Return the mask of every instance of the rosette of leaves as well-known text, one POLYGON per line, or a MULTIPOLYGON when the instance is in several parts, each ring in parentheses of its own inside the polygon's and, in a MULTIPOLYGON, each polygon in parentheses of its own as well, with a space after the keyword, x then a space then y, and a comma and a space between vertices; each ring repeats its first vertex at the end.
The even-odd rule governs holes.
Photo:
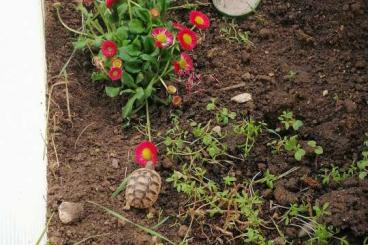
POLYGON ((151 1, 141 0, 126 0, 116 2, 112 7, 108 8, 104 1, 95 1, 92 6, 86 7, 81 4, 78 7, 83 16, 85 29, 74 44, 76 49, 89 49, 93 52, 98 51, 97 57, 102 63, 102 69, 100 69, 92 74, 92 81, 109 81, 108 74, 104 68, 110 66, 111 60, 104 58, 99 49, 101 43, 105 40, 111 40, 115 42, 118 48, 116 57, 122 59, 123 65, 122 64, 123 75, 119 81, 105 87, 106 94, 111 97, 122 95, 126 101, 122 109, 122 114, 123 118, 130 118, 135 112, 144 107, 147 100, 156 100, 161 101, 156 94, 160 80, 165 80, 171 76, 173 60, 179 56, 180 51, 176 43, 166 48, 160 48, 156 47, 155 42, 151 34, 153 28, 158 27, 163 27, 173 31, 172 23, 165 20, 165 15, 168 5, 169 0, 155 0, 151 1))

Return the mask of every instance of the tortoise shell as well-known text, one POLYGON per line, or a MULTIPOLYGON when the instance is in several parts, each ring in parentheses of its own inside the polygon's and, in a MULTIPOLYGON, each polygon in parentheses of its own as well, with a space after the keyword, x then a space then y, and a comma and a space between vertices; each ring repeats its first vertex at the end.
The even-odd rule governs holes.
POLYGON ((148 208, 152 206, 157 200, 160 192, 161 186, 161 178, 159 174, 155 171, 151 169, 145 168, 141 168, 134 171, 130 176, 127 185, 125 194, 126 200, 126 209, 129 209, 131 207, 142 209, 148 208))

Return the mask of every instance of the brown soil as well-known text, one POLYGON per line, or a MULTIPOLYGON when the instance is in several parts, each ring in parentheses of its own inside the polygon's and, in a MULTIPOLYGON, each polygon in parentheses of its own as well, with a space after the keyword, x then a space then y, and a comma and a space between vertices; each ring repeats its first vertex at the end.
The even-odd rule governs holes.
MULTIPOLYGON (((276 127, 277 117, 284 109, 290 109, 305 123, 300 134, 304 140, 314 139, 325 149, 324 154, 315 160, 308 158, 299 163, 285 155, 272 155, 266 144, 270 138, 261 137, 247 162, 239 167, 242 177, 251 177, 264 168, 269 168, 273 174, 280 174, 297 164, 302 168, 278 183, 274 193, 268 193, 268 201, 275 201, 286 205, 297 200, 307 200, 312 203, 318 199, 332 203, 331 216, 324 221, 339 228, 355 242, 367 234, 368 214, 364 206, 367 202, 367 185, 355 180, 343 185, 320 186, 301 192, 306 186, 302 176, 315 176, 320 168, 332 164, 345 167, 358 158, 361 151, 364 133, 368 131, 368 2, 360 0, 307 0, 293 1, 263 0, 256 14, 238 22, 242 30, 249 31, 254 47, 248 48, 241 44, 227 41, 219 35, 219 30, 224 24, 224 19, 211 7, 202 9, 211 16, 212 26, 193 55, 198 73, 202 75, 201 84, 202 92, 187 94, 184 98, 183 119, 207 120, 209 115, 203 111, 210 97, 218 97, 222 104, 237 112, 263 120, 271 127, 276 127), (231 103, 230 98, 240 92, 252 93, 254 101, 243 105, 231 103), (244 87, 224 92, 219 89, 243 82, 244 87), (284 77, 291 71, 297 72, 294 80, 284 77), (323 96, 323 90, 328 90, 328 95, 323 96)), ((71 244, 93 235, 105 235, 87 240, 84 244, 150 244, 152 238, 130 225, 123 224, 87 202, 93 201, 117 211, 133 221, 147 226, 157 223, 157 219, 151 220, 146 218, 146 212, 137 210, 123 211, 124 196, 111 197, 112 193, 126 174, 135 168, 132 163, 132 149, 144 137, 134 129, 122 129, 121 110, 121 101, 108 98, 103 94, 103 86, 90 82, 90 75, 93 70, 88 53, 78 53, 67 68, 69 84, 57 84, 62 80, 55 78, 71 54, 74 36, 60 25, 52 5, 53 0, 46 0, 46 23, 48 82, 50 103, 48 149, 48 214, 57 213, 57 208, 61 201, 70 201, 84 203, 86 211, 82 220, 72 225, 62 225, 56 216, 51 221, 48 232, 49 240, 56 244, 71 244)), ((160 197, 155 207, 164 211, 163 216, 175 215, 184 199, 165 182, 160 197)), ((62 11, 63 20, 69 25, 77 29, 81 20, 72 3, 65 1, 62 11)), ((158 131, 167 129, 169 109, 162 107, 153 113, 153 128, 158 131)), ((173 219, 161 227, 158 231, 178 243, 179 225, 173 225, 173 219)), ((211 242, 205 240, 200 230, 193 227, 191 244, 215 244, 217 234, 209 235, 211 242)), ((278 236, 276 231, 267 231, 267 238, 272 239, 278 236)), ((159 167, 160 173, 165 179, 171 172, 159 167)), ((184 12, 173 16, 179 20, 185 18, 184 12)), ((269 205, 264 205, 264 214, 270 214, 269 205)), ((284 232, 292 238, 294 233, 289 229, 284 232)), ((222 170, 215 174, 221 174, 227 170, 222 170)), ((299 244, 302 240, 294 239, 299 244)))

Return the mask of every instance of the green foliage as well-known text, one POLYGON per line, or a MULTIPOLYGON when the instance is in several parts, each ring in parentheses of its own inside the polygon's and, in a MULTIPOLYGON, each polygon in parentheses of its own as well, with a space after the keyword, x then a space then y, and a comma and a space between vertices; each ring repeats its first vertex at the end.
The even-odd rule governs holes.
MULTIPOLYGON (((296 131, 300 129, 303 125, 303 122, 300 120, 296 120, 294 117, 293 112, 288 111, 284 111, 281 113, 283 114, 278 117, 279 121, 283 124, 284 128, 287 130, 291 128, 296 131)), ((281 128, 279 128, 275 130, 277 131, 281 131, 281 128)))
POLYGON ((220 29, 220 34, 228 40, 230 41, 234 41, 238 43, 243 44, 248 47, 249 46, 254 46, 254 45, 250 40, 249 36, 249 32, 240 30, 238 24, 235 23, 236 20, 234 19, 230 20, 232 21, 230 23, 226 18, 225 20, 225 25, 221 28, 220 29))
POLYGON ((216 118, 216 122, 220 125, 221 125, 225 126, 229 124, 230 120, 234 120, 236 117, 236 113, 231 111, 227 108, 218 108, 215 103, 216 100, 215 99, 211 99, 210 103, 208 103, 206 108, 207 108, 208 111, 215 111, 216 118))
POLYGON ((265 183, 268 188, 273 189, 274 187, 274 183, 278 178, 278 177, 270 173, 268 169, 267 169, 264 176, 259 182, 264 183, 265 183))
MULTIPOLYGON (((292 136, 285 136, 281 139, 279 135, 280 139, 271 141, 268 145, 271 145, 273 148, 273 153, 277 153, 282 150, 286 150, 288 152, 292 153, 297 161, 301 161, 306 154, 306 151, 299 142, 298 135, 294 135, 292 136)), ((275 133, 285 130, 293 129, 295 131, 299 130, 303 125, 303 121, 295 119, 293 113, 289 111, 284 111, 278 118, 280 122, 283 126, 283 128, 278 128, 274 131, 270 130, 275 133)), ((315 154, 319 155, 323 154, 323 150, 322 146, 317 145, 317 141, 311 140, 307 142, 308 147, 312 148, 315 154)))
POLYGON ((368 133, 365 134, 366 138, 363 143, 364 148, 361 154, 362 158, 358 161, 351 164, 347 170, 345 170, 341 169, 336 166, 332 166, 332 169, 322 169, 323 173, 319 175, 322 179, 322 183, 326 185, 330 183, 331 179, 332 180, 337 183, 339 183, 349 178, 354 176, 358 176, 361 180, 365 179, 368 174, 368 133))
MULTIPOLYGON (((122 110, 122 114, 123 118, 129 119, 133 114, 142 108, 148 100, 153 101, 165 101, 157 98, 156 92, 160 88, 160 82, 171 78, 173 69, 172 66, 173 61, 178 59, 180 52, 179 45, 175 38, 171 46, 164 48, 157 48, 151 33, 154 28, 159 27, 166 28, 175 35, 176 30, 172 27, 172 23, 167 20, 166 14, 170 1, 166 0, 144 1, 146 0, 128 0, 116 2, 112 8, 107 8, 105 1, 93 1, 92 7, 86 8, 83 4, 79 4, 77 8, 81 13, 83 18, 83 32, 71 29, 63 23, 65 27, 80 35, 73 44, 75 49, 80 50, 89 49, 92 53, 96 50, 99 49, 104 40, 109 40, 114 42, 117 46, 118 52, 114 57, 108 58, 103 55, 100 50, 94 58, 94 63, 98 70, 92 74, 92 81, 109 81, 109 70, 113 67, 112 63, 113 59, 120 58, 123 62, 122 68, 123 72, 123 76, 112 85, 106 85, 105 91, 108 97, 113 97, 124 96, 124 104, 122 110), (158 11, 158 15, 150 14, 152 9, 158 11)), ((165 98, 169 101, 170 97, 165 98)))
POLYGON ((244 157, 248 157, 255 143, 256 139, 262 132, 263 128, 265 128, 266 124, 261 122, 259 123, 255 122, 251 117, 250 119, 246 119, 241 122, 240 124, 234 125, 233 129, 236 134, 239 135, 243 136, 245 139, 245 144, 238 146, 243 149, 244 155, 244 157))

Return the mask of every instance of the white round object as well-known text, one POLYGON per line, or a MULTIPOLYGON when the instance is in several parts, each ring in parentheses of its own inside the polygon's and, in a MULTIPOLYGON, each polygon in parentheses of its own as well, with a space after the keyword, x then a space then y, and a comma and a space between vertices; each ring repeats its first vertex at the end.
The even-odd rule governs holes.
POLYGON ((260 2, 260 0, 213 0, 213 3, 217 10, 224 14, 235 17, 239 16, 243 16, 255 11, 260 2))

